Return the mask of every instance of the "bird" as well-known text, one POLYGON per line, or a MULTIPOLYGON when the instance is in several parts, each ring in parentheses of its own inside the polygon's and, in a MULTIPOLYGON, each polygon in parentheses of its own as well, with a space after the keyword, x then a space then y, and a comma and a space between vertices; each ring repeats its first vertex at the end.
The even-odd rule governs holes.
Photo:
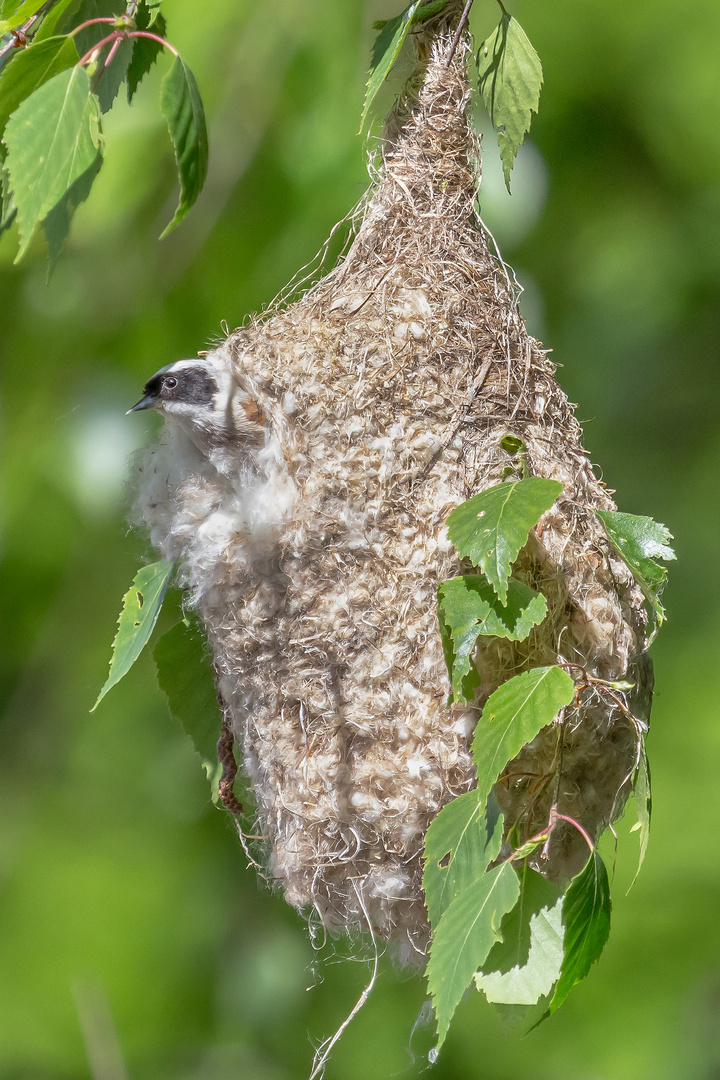
POLYGON ((181 359, 159 369, 145 384, 142 398, 128 410, 127 414, 153 408, 167 421, 181 428, 205 457, 212 457, 214 451, 226 451, 232 447, 250 449, 264 444, 267 428, 263 410, 256 397, 233 370, 221 349, 199 354, 195 359, 181 359))

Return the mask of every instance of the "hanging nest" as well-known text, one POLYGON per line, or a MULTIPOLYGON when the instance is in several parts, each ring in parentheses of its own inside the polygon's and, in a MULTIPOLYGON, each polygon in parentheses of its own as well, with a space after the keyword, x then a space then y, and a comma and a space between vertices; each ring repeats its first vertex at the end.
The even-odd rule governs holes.
MULTIPOLYGON (((486 697, 505 679, 537 664, 572 663, 595 679, 630 681, 640 699, 650 696, 642 595, 623 562, 614 555, 592 508, 615 509, 582 448, 580 428, 544 350, 525 332, 507 270, 491 249, 475 208, 480 166, 477 140, 467 115, 469 38, 463 37, 446 68, 459 9, 454 2, 416 36, 418 71, 386 124, 379 163, 352 246, 336 268, 287 309, 272 311, 231 334, 218 348, 239 385, 251 394, 268 433, 261 449, 239 440, 233 471, 187 451, 184 434, 170 425, 139 468, 139 509, 162 556, 180 559, 189 602, 205 624, 226 724, 237 742, 255 797, 267 873, 296 909, 313 911, 329 931, 364 929, 423 954, 429 931, 421 886, 421 858, 427 826, 446 802, 474 787, 475 774, 468 746, 486 697), (463 570, 446 537, 449 512, 473 494, 501 482, 514 459, 500 446, 508 432, 524 442, 528 474, 562 481, 564 492, 532 533, 514 573, 547 596, 549 615, 524 643, 481 638, 474 658, 483 682, 473 705, 448 707, 448 679, 437 622, 436 586, 463 570)), ((583 677, 577 701, 511 762, 494 788, 507 822, 523 839, 546 827, 553 804, 594 837, 616 817, 628 796, 638 740, 624 692, 607 695, 583 677)), ((562 821, 534 865, 549 878, 564 884, 587 859, 587 845, 576 829, 562 821)))

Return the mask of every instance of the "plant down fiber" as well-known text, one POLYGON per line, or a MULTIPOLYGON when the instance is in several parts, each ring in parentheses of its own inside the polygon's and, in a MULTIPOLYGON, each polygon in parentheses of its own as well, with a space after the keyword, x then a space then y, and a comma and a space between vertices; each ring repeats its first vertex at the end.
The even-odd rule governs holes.
MULTIPOLYGON (((597 679, 632 681, 639 700, 650 695, 642 596, 625 566, 612 552, 592 508, 615 508, 582 448, 581 431, 546 354, 524 329, 505 267, 491 251, 475 207, 480 167, 477 141, 467 116, 469 39, 463 36, 448 68, 445 64, 459 7, 453 3, 417 34, 418 71, 387 122, 374 177, 353 242, 339 264, 290 307, 274 309, 229 335, 217 350, 261 409, 268 435, 261 450, 240 443, 219 463, 198 453, 172 425, 138 468, 138 508, 161 555, 181 559, 183 584, 206 628, 222 704, 252 784, 268 875, 297 909, 313 909, 328 930, 366 930, 397 943, 406 959, 426 949, 428 928, 421 887, 423 842, 428 824, 446 802, 471 788, 476 775, 468 747, 485 699, 502 681, 535 664, 572 663, 597 679), (437 623, 436 585, 463 570, 446 538, 446 517, 461 501, 501 481, 512 460, 499 444, 509 431, 525 443, 528 474, 560 480, 565 489, 522 551, 515 575, 546 592, 550 614, 525 643, 483 638, 475 656, 483 684, 473 705, 447 707, 449 686, 437 623)), ((508 766, 495 789, 507 821, 527 838, 546 826, 553 803, 595 836, 618 814, 627 796, 638 743, 632 702, 619 690, 612 699, 593 683, 508 766)), ((588 855, 586 843, 571 825, 560 823, 536 866, 560 883, 579 870, 588 855)))

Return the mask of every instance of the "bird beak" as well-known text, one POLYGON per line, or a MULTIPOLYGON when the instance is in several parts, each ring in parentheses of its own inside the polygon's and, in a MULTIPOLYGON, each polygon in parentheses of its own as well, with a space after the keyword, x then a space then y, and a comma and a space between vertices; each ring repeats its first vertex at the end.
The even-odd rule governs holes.
POLYGON ((149 394, 145 396, 127 411, 126 416, 134 412, 152 408, 154 407, 157 401, 157 396, 149 394))

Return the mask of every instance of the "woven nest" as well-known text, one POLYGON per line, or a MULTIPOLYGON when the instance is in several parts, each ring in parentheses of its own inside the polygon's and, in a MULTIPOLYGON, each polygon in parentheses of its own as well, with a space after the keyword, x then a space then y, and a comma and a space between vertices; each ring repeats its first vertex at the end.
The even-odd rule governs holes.
MULTIPOLYGON (((297 909, 311 910, 330 931, 361 929, 423 953, 429 934, 421 886, 421 856, 427 826, 445 803, 473 787, 475 774, 468 746, 484 701, 501 682, 535 664, 575 663, 596 679, 633 681, 641 698, 650 692, 642 595, 624 565, 612 552, 592 508, 615 508, 583 450, 579 426, 545 353, 524 329, 506 269, 491 251, 475 207, 480 168, 477 140, 467 118, 469 40, 462 38, 448 68, 445 64, 458 11, 453 3, 417 37, 419 70, 386 125, 377 171, 354 239, 342 262, 292 306, 271 312, 231 334, 218 350, 260 406, 268 429, 265 448, 239 447, 236 473, 224 476, 208 462, 188 464, 171 429, 141 468, 139 506, 161 555, 180 558, 189 601, 205 623, 223 708, 255 793, 257 818, 251 831, 262 834, 266 871, 297 909), (525 443, 528 474, 562 481, 565 490, 522 551, 516 575, 546 593, 550 614, 525 643, 486 639, 475 655, 483 683, 473 706, 447 706, 449 685, 435 613, 437 584, 462 570, 446 538, 446 518, 462 500, 501 481, 512 459, 499 445, 509 431, 525 443), (251 476, 256 487, 254 524, 242 489, 251 476)), ((622 691, 609 697, 592 684, 510 764, 494 789, 510 826, 529 837, 546 826, 552 804, 595 836, 619 813, 628 794, 638 739, 622 691)), ((560 823, 536 866, 559 883, 578 871, 587 857, 586 843, 572 826, 560 823)))

